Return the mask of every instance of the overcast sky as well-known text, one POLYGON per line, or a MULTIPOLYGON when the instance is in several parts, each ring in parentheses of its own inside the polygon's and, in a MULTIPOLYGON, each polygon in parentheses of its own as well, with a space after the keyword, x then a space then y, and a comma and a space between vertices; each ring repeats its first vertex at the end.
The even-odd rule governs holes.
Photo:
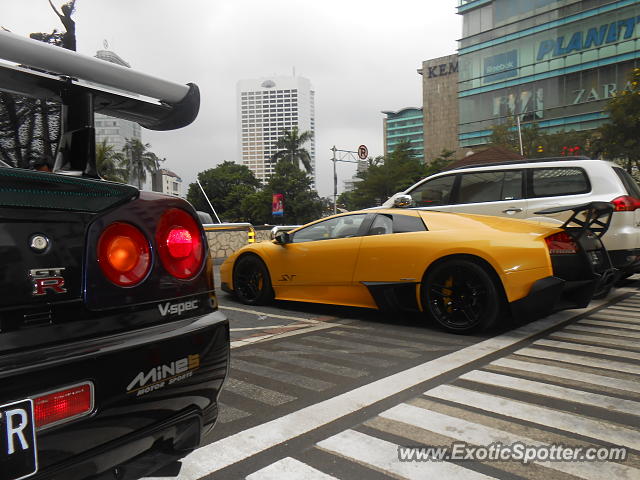
MULTIPOLYGON (((461 17, 456 14, 457 0, 397 0, 393 2, 354 0, 76 0, 77 51, 93 56, 108 41, 109 47, 138 70, 181 83, 195 82, 201 89, 201 112, 193 125, 171 132, 153 132, 143 129, 143 141, 150 143, 156 155, 167 158, 166 166, 182 177, 186 187, 195 180, 197 173, 227 160, 239 162, 237 144, 236 82, 240 79, 292 74, 294 66, 296 74, 310 79, 316 93, 316 150, 318 170, 318 189, 321 197, 333 194, 331 147, 355 151, 360 144, 366 144, 371 156, 383 155, 382 111, 422 106, 421 77, 416 71, 424 60, 455 53, 457 40, 461 33, 461 17)), ((3 0, 1 25, 17 34, 27 35, 31 32, 49 32, 62 27, 46 0, 3 0)), ((353 174, 353 165, 338 163, 339 185, 353 174)), ((52 0, 58 7, 66 1, 52 0)))

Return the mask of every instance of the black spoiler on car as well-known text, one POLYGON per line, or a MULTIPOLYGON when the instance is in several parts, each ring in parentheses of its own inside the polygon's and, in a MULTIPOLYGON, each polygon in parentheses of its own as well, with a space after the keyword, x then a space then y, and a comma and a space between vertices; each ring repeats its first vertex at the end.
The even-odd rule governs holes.
POLYGON ((0 59, 18 64, 0 63, 0 91, 56 101, 62 104, 62 133, 54 170, 63 173, 73 173, 91 177, 98 177, 95 167, 95 145, 94 112, 133 121, 148 129, 157 130, 170 130, 183 127, 193 122, 199 112, 200 98, 198 86, 192 83, 185 85, 161 79, 109 62, 0 30, 0 59))
POLYGON ((571 231, 579 236, 589 230, 601 237, 605 234, 609 227, 614 209, 614 205, 609 202, 595 201, 579 205, 555 207, 536 212, 537 215, 545 215, 569 211, 573 212, 571 216, 563 223, 562 228, 571 231))

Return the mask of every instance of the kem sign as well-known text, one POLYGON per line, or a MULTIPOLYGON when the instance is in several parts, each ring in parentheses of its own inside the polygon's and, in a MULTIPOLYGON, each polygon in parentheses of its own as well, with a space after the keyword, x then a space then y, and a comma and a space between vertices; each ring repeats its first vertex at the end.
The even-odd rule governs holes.
POLYGON ((585 31, 580 31, 576 32, 568 39, 564 36, 560 36, 555 39, 549 39, 542 41, 539 45, 537 56, 537 61, 543 61, 547 56, 556 57, 587 49, 598 47, 604 44, 614 43, 621 39, 625 40, 633 38, 636 27, 640 22, 640 16, 635 16, 622 20, 613 22, 590 28, 585 31))
POLYGON ((447 76, 454 73, 458 73, 458 61, 454 62, 449 62, 448 64, 444 63, 430 67, 426 67, 428 68, 428 77, 429 79, 443 76, 447 76))

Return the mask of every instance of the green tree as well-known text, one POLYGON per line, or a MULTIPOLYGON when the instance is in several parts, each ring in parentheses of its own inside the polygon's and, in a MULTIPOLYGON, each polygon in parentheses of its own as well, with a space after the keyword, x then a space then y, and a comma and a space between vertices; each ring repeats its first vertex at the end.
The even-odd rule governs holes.
MULTIPOLYGON (((553 133, 544 133, 537 124, 531 124, 521 125, 522 147, 524 157, 529 158, 581 155, 590 155, 590 138, 591 134, 587 132, 567 131, 561 131, 553 133)), ((512 118, 506 122, 493 127, 491 136, 489 138, 489 144, 505 147, 515 152, 520 153, 519 137, 517 127, 512 118)))
POLYGON ((124 147, 122 149, 123 157, 122 164, 127 173, 126 180, 129 183, 135 182, 138 188, 141 189, 147 178, 147 172, 152 174, 158 170, 160 160, 154 152, 150 151, 151 145, 148 143, 143 144, 140 140, 133 138, 126 139, 124 147))
POLYGON ((520 134, 522 139, 522 150, 524 156, 530 158, 535 156, 538 151, 538 146, 543 140, 544 134, 540 129, 538 125, 534 123, 521 126, 519 134, 515 120, 509 117, 506 122, 492 127, 492 132, 489 138, 489 144, 507 148, 520 154, 520 134))
POLYGON ((307 173, 311 173, 313 169, 311 162, 311 157, 308 151, 304 148, 304 144, 313 139, 313 132, 306 131, 299 134, 298 127, 294 127, 290 130, 286 131, 277 141, 276 146, 279 150, 272 156, 272 162, 289 162, 297 167, 301 162, 307 173))
POLYGON ((125 183, 127 176, 127 172, 120 166, 123 162, 124 158, 122 154, 114 151, 114 145, 107 145, 106 139, 103 142, 96 144, 96 164, 99 175, 104 179, 115 182, 125 183))
POLYGON ((357 176, 363 180, 356 183, 353 192, 343 196, 339 200, 348 210, 370 207, 379 205, 392 195, 403 190, 425 176, 425 166, 410 151, 411 145, 407 142, 401 142, 396 147, 393 152, 385 158, 380 157, 369 160, 369 167, 357 176))
POLYGON ((441 172, 445 170, 455 159, 455 151, 453 150, 443 149, 438 157, 437 157, 425 166, 424 177, 430 176, 441 172))
MULTIPOLYGON (((249 221, 253 218, 245 212, 243 204, 245 198, 256 193, 260 186, 260 182, 249 168, 230 161, 226 161, 214 168, 198 173, 198 179, 217 213, 223 221, 234 222, 249 221)), ((187 199, 193 204, 196 209, 211 213, 209 205, 197 183, 191 183, 188 188, 187 199)))
POLYGON ((635 68, 631 73, 625 89, 618 93, 607 103, 605 110, 609 115, 609 121, 597 129, 594 141, 593 150, 596 155, 616 160, 630 173, 640 178, 640 68, 635 68))
POLYGON ((590 138, 593 132, 580 132, 573 130, 568 131, 562 131, 544 135, 536 147, 536 152, 535 157, 553 157, 557 156, 590 155, 591 151, 591 145, 590 138))
POLYGON ((321 217, 323 210, 323 204, 316 191, 311 188, 312 179, 295 165, 289 162, 278 162, 274 173, 262 190, 245 198, 242 204, 242 208, 248 220, 255 224, 267 223, 290 224, 303 224, 321 217), (272 195, 280 193, 284 195, 284 215, 280 217, 272 217, 272 195))

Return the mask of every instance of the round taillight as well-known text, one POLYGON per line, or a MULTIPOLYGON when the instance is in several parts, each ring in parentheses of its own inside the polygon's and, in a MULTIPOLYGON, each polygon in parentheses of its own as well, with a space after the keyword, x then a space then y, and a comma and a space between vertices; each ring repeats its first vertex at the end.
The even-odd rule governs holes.
POLYGON ((188 257, 193 249, 193 239, 189 231, 184 228, 174 228, 169 233, 167 239, 167 245, 169 253, 173 258, 179 259, 188 257))
POLYGON ((193 217, 183 210, 173 208, 165 212, 160 219, 156 232, 156 241, 158 248, 158 255, 164 268, 174 277, 182 279, 187 279, 197 275, 203 263, 204 250, 199 227, 193 217))
POLYGON ((151 258, 149 244, 143 233, 137 228, 130 224, 121 222, 115 222, 107 227, 101 235, 98 241, 97 254, 98 262, 105 276, 112 282, 120 286, 133 286, 139 283, 146 277, 151 265, 151 258))

